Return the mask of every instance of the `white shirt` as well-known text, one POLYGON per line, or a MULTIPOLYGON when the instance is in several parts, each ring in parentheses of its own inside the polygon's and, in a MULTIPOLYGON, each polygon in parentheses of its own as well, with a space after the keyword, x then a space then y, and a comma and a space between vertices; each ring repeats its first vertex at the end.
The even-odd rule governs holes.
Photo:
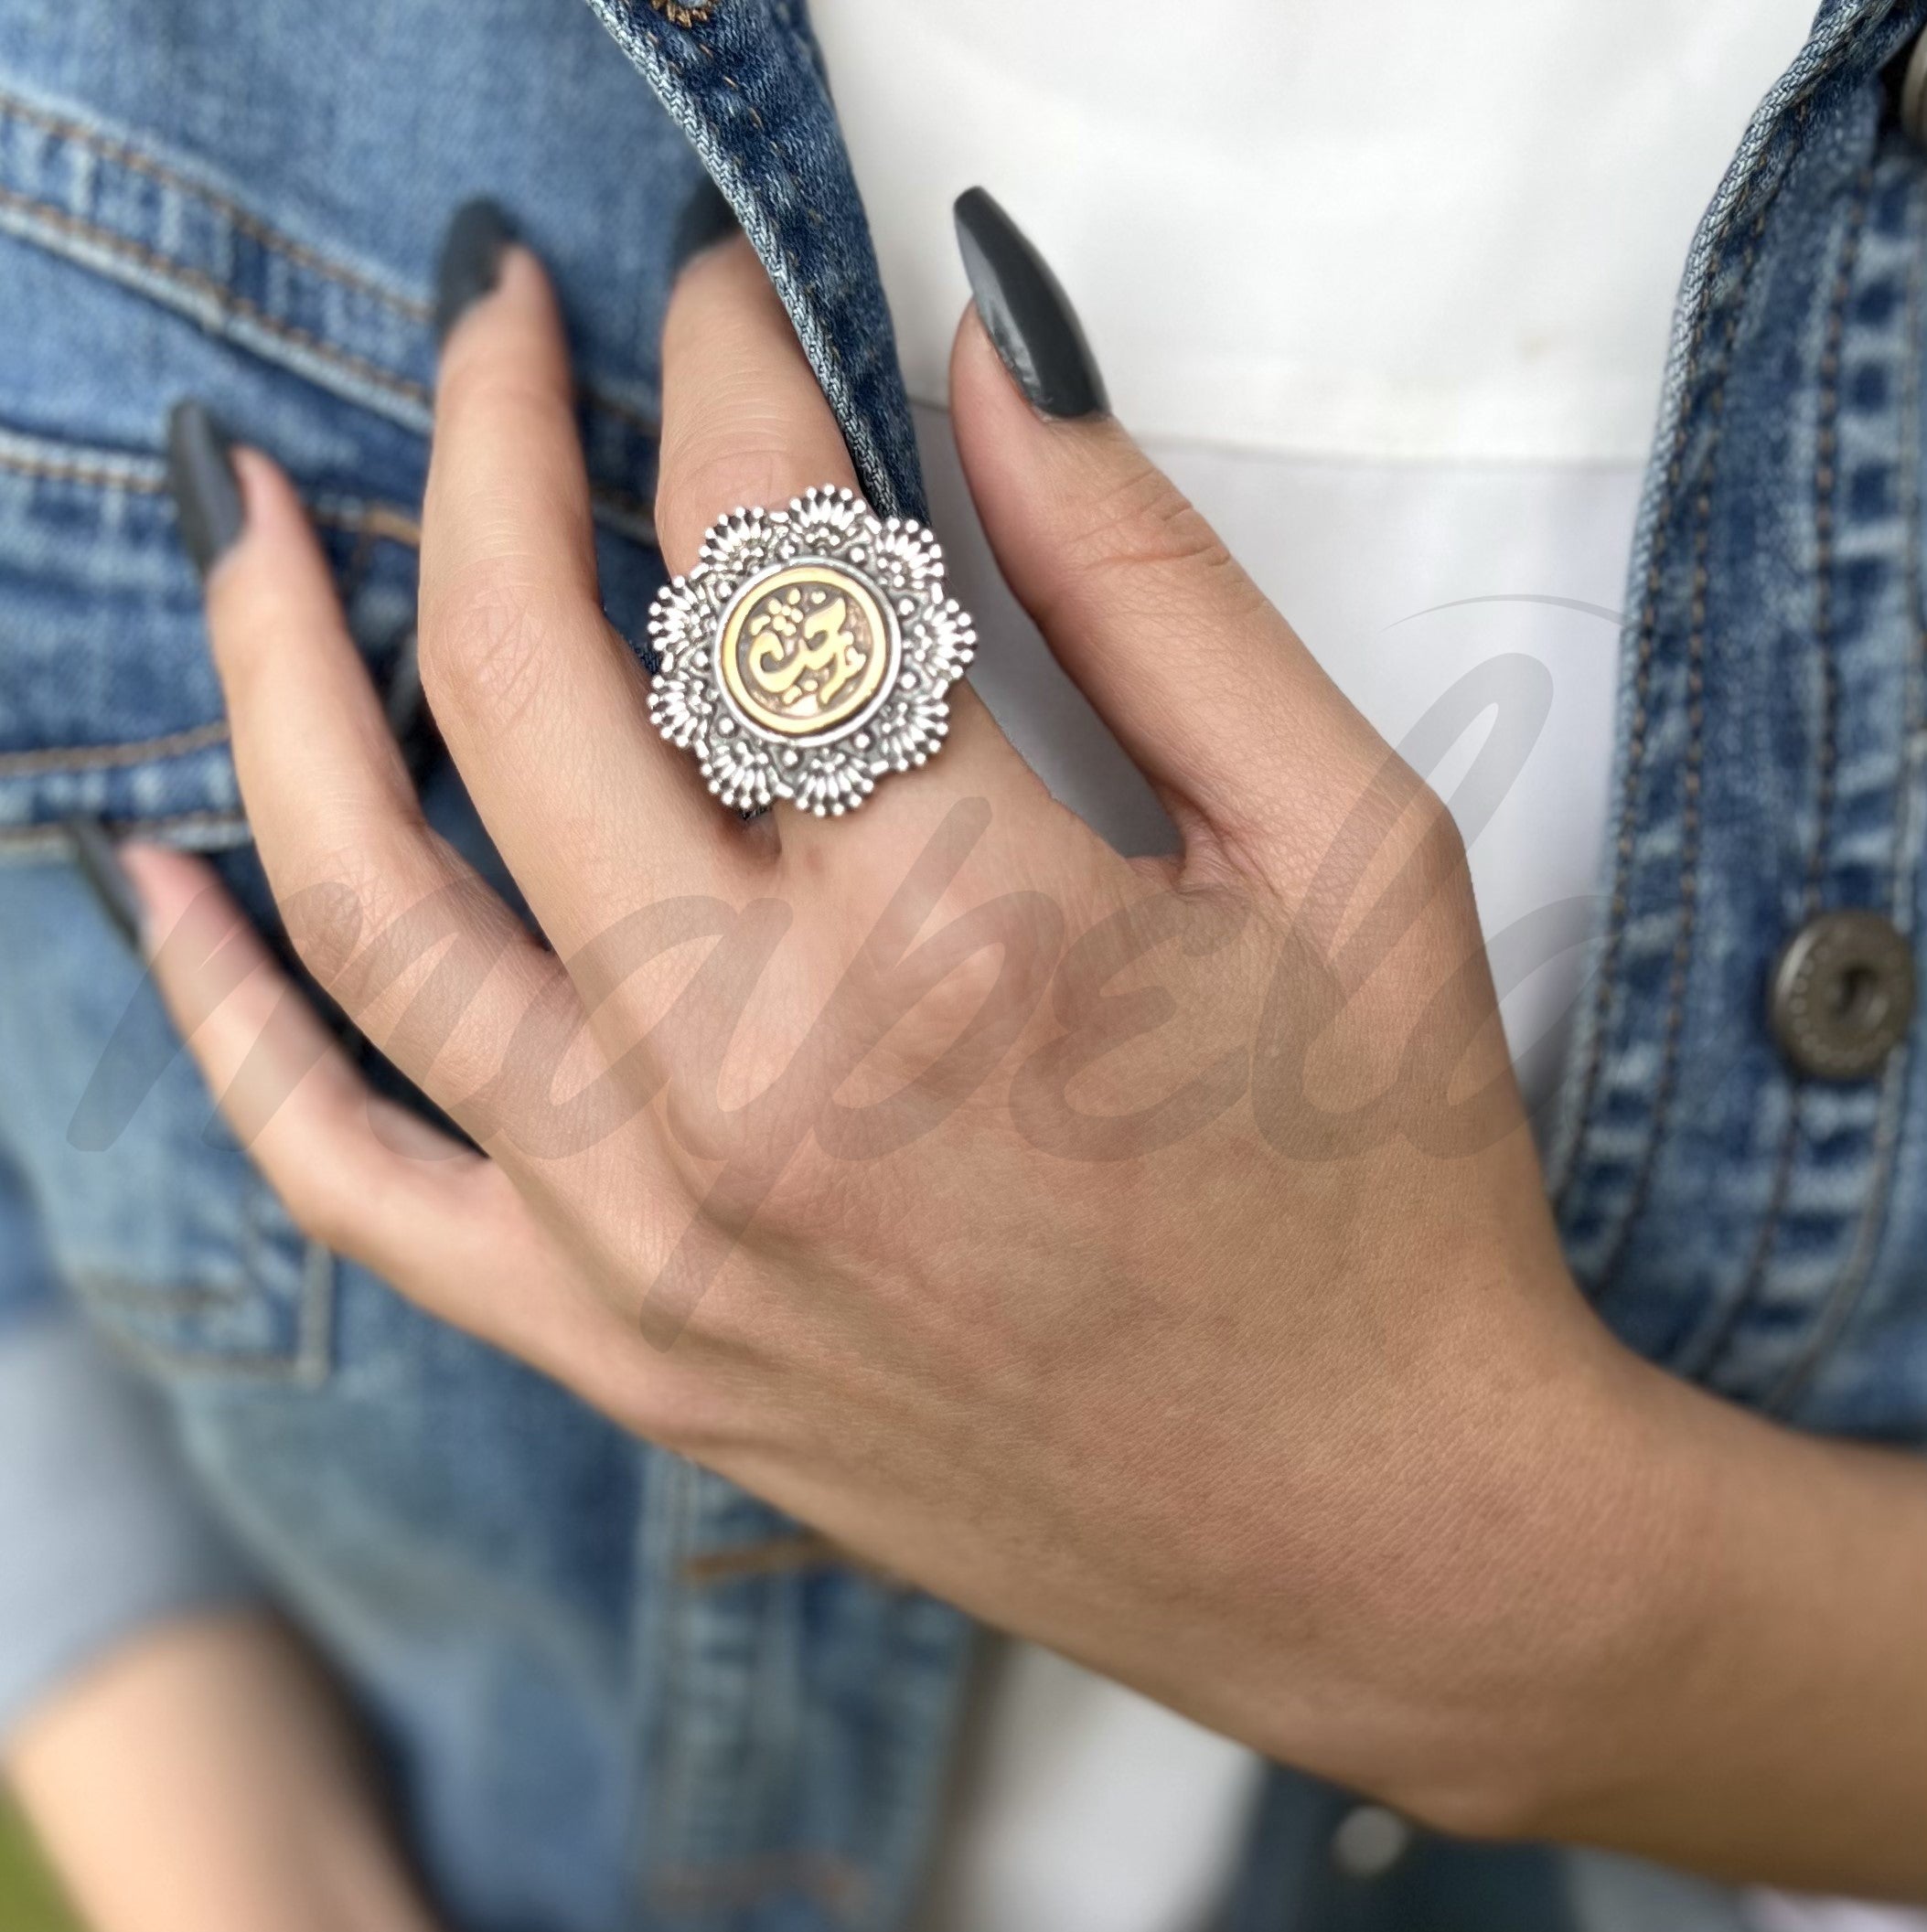
MULTIPOLYGON (((1813 0, 1062 0, 1012 10, 944 0, 819 0, 814 9, 899 331, 940 530, 985 640, 971 678, 1020 749, 1057 793, 1125 849, 1154 849, 1170 836, 1146 789, 1003 589, 985 550, 941 414, 950 338, 967 294, 951 237, 949 202, 967 185, 989 186, 1042 248, 1076 300, 1119 412, 1208 516, 1365 716, 1394 744, 1465 674, 1504 656, 1508 689, 1545 711, 1503 804, 1469 849, 1484 931, 1598 888, 1607 820, 1621 598, 1675 292, 1693 229, 1759 99, 1804 40, 1813 0)), ((1261 1771, 1250 1754, 1044 1651, 1012 1646, 985 1683, 926 1932, 1199 1932, 1223 1893, 1261 1771)), ((1560 1033, 1582 970, 1576 952, 1551 961, 1503 1001, 1514 1054, 1560 1033)), ((1490 727, 1481 720, 1428 776, 1447 796, 1490 727)), ((1544 1101, 1553 1057, 1537 1055, 1527 1103, 1544 1101)), ((1811 1922, 1776 1900, 1775 1932, 1811 1922)))
POLYGON ((913 395, 937 402, 963 286, 949 238, 948 202, 966 185, 989 187, 1045 251, 1087 323, 1120 415, 1142 436, 1284 453, 1447 462, 1643 463, 1675 295, 1691 233, 1757 101, 1806 37, 1813 0, 1461 0, 1448 7, 1414 0, 1056 0, 1023 6, 968 5, 962 0, 821 0, 814 10, 882 260, 913 395))

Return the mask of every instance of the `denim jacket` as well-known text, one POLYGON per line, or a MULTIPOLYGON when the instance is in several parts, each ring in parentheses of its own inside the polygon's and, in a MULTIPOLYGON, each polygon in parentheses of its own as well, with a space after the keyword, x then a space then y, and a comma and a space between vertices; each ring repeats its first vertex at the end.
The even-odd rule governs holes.
MULTIPOLYGON (((865 1932, 902 1925, 933 1832, 971 1634, 954 1610, 831 1563, 775 1512, 686 1462, 632 1440, 530 1372, 422 1315, 370 1275, 305 1242, 220 1126, 148 986, 76 874, 63 822, 72 814, 209 852, 264 927, 273 912, 249 842, 193 578, 160 480, 167 405, 190 393, 290 468, 317 517, 359 643, 417 751, 431 818, 500 877, 452 772, 421 725, 409 650, 434 355, 428 277, 441 228, 463 198, 493 192, 557 273, 574 340, 608 613, 632 636, 662 573, 650 536, 660 325, 682 216, 708 170, 763 257, 879 507, 922 511, 908 412, 867 232, 802 0, 465 0, 460 7, 344 0, 321 9, 241 0, 15 0, 0 16, 0 1355, 71 1308, 160 1392, 197 1489, 258 1574, 336 1664, 382 1747, 412 1852, 456 1932, 865 1932)), ((1787 941, 1831 910, 1864 908, 1917 944, 1922 855, 1922 280, 1927 266, 1927 159, 1899 128, 1890 71, 1927 22, 1927 0, 1834 0, 1750 130, 1689 261, 1629 599, 1608 908, 1551 1161, 1572 1266, 1614 1329, 1657 1362, 1797 1425, 1918 1448, 1927 1442, 1927 1069, 1906 1039, 1855 1079, 1813 1078, 1777 1041, 1766 990, 1787 941)), ((1301 1905, 1328 1880, 1306 1823, 1340 1800, 1279 1775, 1235 1909, 1238 1926, 1421 1924, 1393 1891, 1301 1905)), ((1544 1860, 1437 1846, 1411 1869, 1479 1872, 1541 1927, 1582 1890, 1544 1860)))

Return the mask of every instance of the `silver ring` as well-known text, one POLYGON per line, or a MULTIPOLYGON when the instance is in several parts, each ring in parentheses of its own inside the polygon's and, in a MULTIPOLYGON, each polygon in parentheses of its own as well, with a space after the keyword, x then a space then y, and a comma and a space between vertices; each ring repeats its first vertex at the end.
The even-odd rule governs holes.
POLYGON ((711 792, 731 807, 753 813, 784 798, 822 817, 861 806, 883 774, 924 764, 937 751, 948 729, 948 693, 974 656, 972 620, 947 592, 943 551, 934 536, 915 520, 879 518, 850 488, 815 487, 780 510, 738 507, 709 528, 695 569, 666 584, 651 604, 648 629, 658 663, 649 698, 650 717, 666 740, 695 753, 711 792))

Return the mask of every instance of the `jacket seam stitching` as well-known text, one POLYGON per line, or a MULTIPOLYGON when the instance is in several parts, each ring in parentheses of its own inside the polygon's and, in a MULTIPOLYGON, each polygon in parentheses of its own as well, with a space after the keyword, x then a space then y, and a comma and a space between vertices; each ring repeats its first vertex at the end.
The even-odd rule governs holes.
MULTIPOLYGON (((1861 1302, 1890 1191, 1900 1134, 1901 1103, 1912 1054, 1903 1041, 1885 1071, 1873 1146, 1873 1172, 1852 1249, 1841 1276, 1827 1296, 1810 1335, 1775 1385, 1766 1404, 1768 1414, 1785 1416, 1801 1399, 1861 1302)), ((1916 627, 1916 645, 1909 667, 1906 729, 1897 785, 1894 860, 1890 887, 1890 912, 1900 915, 1909 879, 1911 827, 1921 753, 1922 659, 1919 616, 1921 591, 1918 482, 1920 380, 1919 356, 1911 352, 1902 357, 1906 376, 1903 422, 1909 426, 1900 465, 1909 491, 1908 608, 1916 627)), ((1919 341, 1923 262, 1919 239, 1919 190, 1911 202, 1910 228, 1916 237, 1907 283, 1907 343, 1911 352, 1919 341)), ((1909 908, 1904 925, 1914 923, 1909 908)))
POLYGON ((793 1892, 812 1898, 847 1925, 866 1887, 866 1873, 854 1860, 805 1847, 708 1863, 662 1867, 655 1884, 659 1902, 672 1911, 739 1907, 793 1892))
MULTIPOLYGON (((152 496, 165 495, 167 487, 163 478, 101 463, 29 457, 0 450, 0 471, 35 479, 152 496)), ((406 550, 419 550, 421 540, 420 520, 400 506, 374 501, 352 511, 311 503, 306 507, 311 522, 372 539, 391 541, 406 550)), ((605 509, 636 521, 654 542, 653 507, 638 494, 605 484, 591 484, 592 497, 605 509)))
POLYGON ((1702 482, 1694 501, 1693 571, 1686 664, 1687 742, 1682 778, 1680 882, 1676 897, 1680 924, 1669 966, 1661 1062, 1645 1145, 1620 1224, 1598 1277, 1600 1295, 1610 1289, 1636 1232, 1658 1163, 1676 1089, 1687 982, 1697 943, 1702 771, 1704 756, 1705 672, 1710 575, 1708 561, 1711 530, 1713 479, 1725 427, 1725 407, 1729 372, 1766 217, 1762 210, 1748 238, 1722 342, 1718 376, 1707 401, 1712 423, 1701 465, 1702 482))
MULTIPOLYGON (((167 484, 159 474, 148 474, 132 465, 145 459, 131 456, 124 466, 107 459, 42 457, 0 449, 0 471, 36 480, 71 484, 83 487, 155 496, 167 494, 167 484)), ((400 506, 371 499, 350 510, 325 502, 305 504, 310 521, 329 528, 388 539, 404 549, 419 549, 420 521, 400 506)))
MULTIPOLYGON (((755 194, 733 168, 728 177, 738 188, 732 197, 745 229, 765 257, 820 385, 825 390, 860 472, 866 473, 873 487, 894 495, 890 459, 857 396, 849 368, 819 310, 820 290, 808 277, 755 194), (760 226, 753 229, 744 208, 755 212, 760 226), (787 283, 776 263, 791 272, 787 283)), ((719 153, 731 147, 706 101, 700 100, 679 62, 669 58, 662 37, 630 0, 589 0, 626 54, 645 74, 665 109, 690 139, 721 187, 724 178, 719 153)), ((804 213, 820 227, 824 219, 802 190, 783 155, 770 144, 777 164, 796 189, 804 213)), ((705 41, 697 37, 691 42, 713 67, 715 56, 705 41)))
MULTIPOLYGON (((1841 355, 1847 307, 1859 259, 1872 176, 1870 165, 1857 177, 1847 234, 1830 302, 1821 368, 1820 419, 1812 480, 1815 502, 1815 646, 1820 667, 1823 724, 1819 744, 1815 833, 1802 891, 1801 923, 1813 920, 1820 909, 1836 799, 1838 758, 1839 674, 1835 656, 1836 634, 1833 575, 1836 556, 1833 500, 1838 443, 1841 355)), ((1755 1303, 1772 1264, 1796 1165, 1809 1083, 1794 1079, 1776 1154, 1767 1206, 1738 1296, 1700 1353, 1697 1373, 1712 1373, 1750 1308, 1755 1303)))
MULTIPOLYGON (((697 39, 694 43, 702 56, 715 69, 717 78, 737 96, 750 120, 791 188, 798 207, 815 226, 824 226, 824 219, 755 103, 744 95, 738 80, 724 68, 716 67, 716 55, 707 43, 697 39)), ((802 262, 787 243, 779 241, 785 258, 794 272, 803 292, 815 304, 821 302, 821 291, 815 281, 806 274, 802 262)), ((846 366, 833 333, 824 332, 823 340, 828 352, 840 368, 846 366)))
MULTIPOLYGON (((797 1849, 757 1856, 735 1856, 701 1863, 679 1862, 654 1866, 645 1879, 648 1897, 663 1910, 681 1911, 765 1898, 788 1891, 802 1892, 846 1921, 865 1881, 862 1868, 849 1861, 797 1849)), ((705 1482, 716 1479, 679 1457, 669 1463, 672 1487, 666 1546, 677 1555, 668 1570, 671 1601, 666 1681, 679 1683, 682 1674, 673 1668, 686 1649, 685 1618, 701 1613, 695 1607, 707 1580, 691 1571, 707 1553, 698 1547, 705 1482)), ((687 1750, 672 1756, 659 1781, 669 1788, 657 1798, 649 1821, 658 1828, 667 1820, 679 1824, 689 1817, 694 1766, 687 1750)), ((737 1578, 741 1586, 768 1590, 768 1576, 737 1578)))
POLYGON ((230 197, 199 185, 126 143, 106 136, 77 121, 37 108, 11 93, 0 90, 0 116, 9 117, 72 143, 201 203, 265 249, 373 300, 410 320, 425 325, 431 316, 430 304, 385 288, 366 276, 273 228, 230 197))
MULTIPOLYGON (((289 1350, 227 1350, 150 1338, 127 1322, 111 1318, 112 1311, 134 1316, 142 1311, 131 1305, 99 1304, 111 1313, 101 1325, 111 1348, 133 1361, 211 1381, 314 1387, 326 1380, 332 1361, 336 1257, 318 1243, 304 1244, 295 1321, 298 1329, 294 1346, 289 1350)), ((150 1305, 149 1312, 163 1319, 182 1310, 150 1305)), ((243 1284, 236 1303, 246 1300, 248 1287, 258 1287, 258 1278, 243 1284)), ((76 1284, 76 1293, 87 1303, 90 1290, 76 1284)))
POLYGON ((220 720, 143 740, 120 742, 97 746, 60 747, 0 753, 0 780, 36 776, 59 771, 112 769, 189 754, 224 744, 230 732, 226 720, 220 720))
MULTIPOLYGON (((1711 297, 1718 260, 1708 263, 1706 284, 1708 300, 1695 322, 1682 382, 1682 406, 1668 462, 1665 494, 1654 524, 1654 550, 1648 560, 1646 592, 1641 610, 1638 655, 1633 677, 1632 731, 1621 795, 1614 850, 1614 872, 1608 928, 1603 941, 1593 1027, 1576 1116, 1579 1126, 1569 1187, 1577 1178, 1579 1156, 1604 1063, 1612 991, 1627 918, 1641 783, 1645 774, 1652 679, 1657 647, 1658 607, 1692 420, 1687 404, 1702 368, 1711 322, 1711 297)), ((1721 232, 1717 252, 1723 254, 1730 229, 1721 232)))
POLYGON ((209 1286, 153 1284, 116 1270, 78 1267, 67 1270, 62 1277, 86 1305, 130 1314, 151 1313, 159 1316, 189 1317, 233 1308, 246 1298, 247 1283, 243 1278, 230 1286, 209 1286))
MULTIPOLYGON (((0 209, 11 209, 27 219, 45 222, 60 232, 121 258, 166 282, 206 297, 223 314, 241 317, 352 376, 418 407, 427 409, 433 404, 431 389, 279 317, 204 272, 177 262, 142 242, 8 187, 0 186, 0 209)), ((651 440, 660 434, 658 417, 602 390, 584 389, 584 400, 591 408, 616 418, 651 440)))
MULTIPOLYGON (((124 819, 107 815, 102 820, 124 837, 135 838, 182 829, 245 830, 248 825, 244 813, 237 809, 194 809, 174 814, 124 819)), ((0 827, 0 847, 27 844, 49 844, 65 837, 57 824, 37 824, 0 827)))
POLYGON ((749 1543, 733 1544, 691 1553, 683 1560, 680 1574, 684 1584, 702 1587, 802 1572, 851 1566, 852 1559, 827 1536, 807 1529, 786 1535, 771 1535, 749 1543))
MULTIPOLYGON (((694 1467, 678 1457, 668 1464, 669 1485, 666 1542, 669 1553, 694 1553, 694 1527, 698 1508, 697 1489, 701 1479, 694 1467)), ((672 1748, 667 1763, 652 1763, 649 1784, 664 1788, 649 1806, 648 1824, 655 1829, 668 1820, 681 1821, 688 1814, 692 1769, 685 1734, 680 1751, 672 1748)), ((670 1694, 681 1694, 682 1673, 680 1668, 688 1644, 684 1621, 689 1613, 679 1562, 671 1567, 668 1580, 669 1598, 664 1649, 669 1666, 661 1681, 676 1688, 670 1694)), ((651 1870, 647 1880, 649 1896, 657 1899, 658 1873, 651 1870)))
MULTIPOLYGON (((1738 186, 1718 230, 1709 242, 1702 282, 1702 305, 1695 319, 1681 372, 1681 405, 1662 499, 1653 524, 1654 536, 1641 619, 1639 656, 1633 679, 1633 720, 1617 821, 1611 900, 1601 942, 1590 1038, 1570 1117, 1572 1126, 1558 1201, 1561 1206, 1579 1181, 1603 1065, 1615 977, 1630 905, 1628 898, 1641 781, 1644 774, 1647 746, 1647 701, 1656 646, 1657 608, 1691 422, 1687 401, 1703 368, 1707 338, 1714 312, 1713 294, 1718 274, 1740 222, 1746 195, 1772 163, 1763 150, 1751 180, 1738 186)), ((1755 250, 1786 176, 1782 164, 1756 216, 1740 283, 1731 299, 1742 303, 1755 250)), ((1837 69, 1836 60, 1807 75, 1799 95, 1785 104, 1786 120, 1805 116, 1817 87, 1837 69)), ((1604 1292, 1613 1268, 1598 1271, 1596 1298, 1604 1292)), ((1629 1235, 1622 1231, 1611 1251, 1614 1268, 1629 1235)))
POLYGON ((7 208, 128 261, 164 280, 205 295, 221 313, 241 316, 353 376, 419 407, 427 408, 432 398, 426 386, 392 373, 374 362, 271 315, 258 304, 200 271, 177 262, 145 245, 9 187, 0 187, 0 208, 7 208))

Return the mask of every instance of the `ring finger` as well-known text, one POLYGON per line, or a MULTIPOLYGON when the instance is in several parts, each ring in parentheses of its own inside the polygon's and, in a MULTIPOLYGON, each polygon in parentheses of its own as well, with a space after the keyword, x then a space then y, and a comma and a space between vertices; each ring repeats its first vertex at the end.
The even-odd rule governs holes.
MULTIPOLYGON (((737 234, 693 259, 681 272, 670 303, 664 337, 664 422, 657 508, 658 535, 671 571, 691 570, 707 527, 735 507, 779 507, 811 486, 854 487, 856 478, 842 435, 768 278, 745 239, 737 234)), ((937 811, 960 793, 1004 795, 1025 773, 1021 760, 967 683, 949 692, 949 734, 931 771, 947 782, 915 784, 929 774, 887 778, 854 819, 827 823, 787 807, 778 815, 785 851, 794 857, 829 840, 826 849, 853 859, 882 838, 895 839, 912 786, 937 811)))

